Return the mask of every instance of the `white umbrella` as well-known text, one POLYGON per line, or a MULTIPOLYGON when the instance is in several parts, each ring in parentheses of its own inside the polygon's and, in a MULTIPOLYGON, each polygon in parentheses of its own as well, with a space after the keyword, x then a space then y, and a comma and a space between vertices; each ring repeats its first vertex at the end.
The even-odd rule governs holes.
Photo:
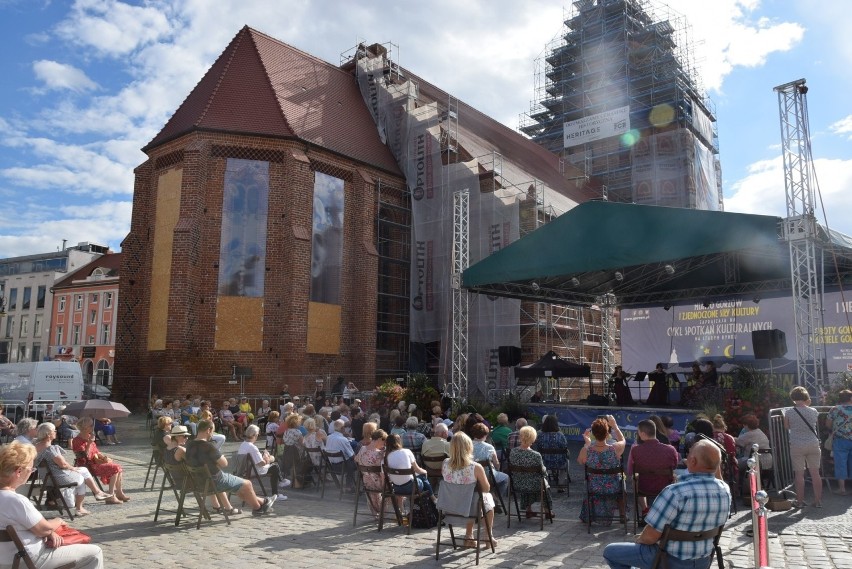
POLYGON ((128 416, 130 412, 124 404, 105 400, 93 399, 80 401, 69 403, 61 413, 79 417, 86 416, 90 416, 98 418, 115 418, 128 416))

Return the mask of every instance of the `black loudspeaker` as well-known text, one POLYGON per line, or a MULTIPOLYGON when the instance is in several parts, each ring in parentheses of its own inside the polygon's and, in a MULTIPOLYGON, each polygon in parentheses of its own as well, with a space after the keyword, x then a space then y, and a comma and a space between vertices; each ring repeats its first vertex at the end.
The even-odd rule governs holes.
POLYGON ((784 331, 776 329, 770 330, 753 330, 752 335, 753 351, 756 359, 773 359, 781 357, 787 354, 786 336, 784 331))
POLYGON ((521 348, 514 346, 499 346, 498 353, 499 351, 499 365, 502 367, 510 367, 519 365, 521 361, 521 348))

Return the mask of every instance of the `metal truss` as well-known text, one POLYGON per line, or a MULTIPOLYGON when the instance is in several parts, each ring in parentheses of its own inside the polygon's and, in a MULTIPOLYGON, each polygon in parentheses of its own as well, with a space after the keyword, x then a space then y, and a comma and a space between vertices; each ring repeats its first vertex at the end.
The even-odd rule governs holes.
POLYGON ((812 166, 805 80, 801 79, 773 88, 778 94, 787 212, 783 228, 783 237, 789 243, 793 307, 796 331, 798 384, 805 386, 815 397, 825 380, 824 352, 819 339, 823 327, 822 308, 822 247, 818 245, 816 220, 814 216, 814 193, 811 186, 812 166))
POLYGON ((469 188, 455 192, 453 196, 453 223, 452 274, 451 284, 452 290, 452 361, 450 389, 450 396, 459 401, 466 401, 468 397, 468 331, 469 301, 468 292, 461 287, 462 272, 469 266, 469 188))
POLYGON ((607 293, 597 298, 597 303, 601 311, 602 330, 601 345, 604 379, 613 373, 615 363, 615 357, 614 352, 616 329, 615 312, 618 302, 616 296, 611 293, 607 293))

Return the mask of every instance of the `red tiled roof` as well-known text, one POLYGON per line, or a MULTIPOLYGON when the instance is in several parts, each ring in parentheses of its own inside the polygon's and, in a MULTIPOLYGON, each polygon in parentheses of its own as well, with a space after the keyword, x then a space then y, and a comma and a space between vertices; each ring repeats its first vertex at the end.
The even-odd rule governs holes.
POLYGON ((363 101, 354 77, 349 73, 246 26, 236 36, 192 91, 160 132, 142 151, 147 150, 196 129, 281 137, 295 137, 321 147, 398 175, 400 171, 389 149, 380 141, 376 127, 363 101))

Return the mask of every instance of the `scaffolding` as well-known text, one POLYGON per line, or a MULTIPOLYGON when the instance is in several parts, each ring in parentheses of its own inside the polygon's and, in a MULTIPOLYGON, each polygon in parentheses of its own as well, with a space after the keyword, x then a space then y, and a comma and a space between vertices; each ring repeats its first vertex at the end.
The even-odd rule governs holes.
POLYGON ((534 101, 530 111, 521 116, 520 130, 542 145, 604 184, 609 201, 641 203, 703 209, 722 209, 721 177, 718 156, 718 139, 713 106, 704 93, 697 73, 686 19, 662 5, 655 5, 649 0, 576 0, 564 19, 565 33, 551 41, 536 63, 534 101), (565 148, 564 123, 629 106, 629 132, 565 148))

